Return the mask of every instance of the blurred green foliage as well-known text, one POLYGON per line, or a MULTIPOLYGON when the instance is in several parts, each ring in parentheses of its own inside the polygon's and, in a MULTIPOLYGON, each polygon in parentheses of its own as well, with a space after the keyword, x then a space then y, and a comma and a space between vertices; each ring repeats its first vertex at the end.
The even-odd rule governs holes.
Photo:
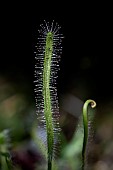
MULTIPOLYGON (((33 89, 28 83, 23 81, 19 82, 13 82, 2 76, 0 78, 0 154, 0 166, 3 165, 2 170, 7 170, 9 165, 9 170, 11 165, 12 170, 42 170, 46 169, 46 165, 45 158, 40 147, 41 144, 37 137, 37 116, 35 112, 35 104, 34 100, 33 89)), ((89 148, 90 160, 90 164, 89 166, 90 170, 102 170, 103 166, 106 167, 106 170, 112 170, 113 168, 112 160, 113 160, 113 127, 113 106, 111 101, 107 105, 103 104, 97 105, 96 118, 95 122, 96 134, 94 144, 89 148)), ((82 128, 79 128, 77 124, 78 120, 76 116, 61 110, 60 125, 62 129, 61 136, 61 149, 58 157, 56 161, 56 165, 53 167, 59 170, 63 169, 68 170, 77 170, 81 169, 81 161, 82 139, 83 139, 82 132, 82 128)), ((81 126, 81 124, 78 125, 81 126)))

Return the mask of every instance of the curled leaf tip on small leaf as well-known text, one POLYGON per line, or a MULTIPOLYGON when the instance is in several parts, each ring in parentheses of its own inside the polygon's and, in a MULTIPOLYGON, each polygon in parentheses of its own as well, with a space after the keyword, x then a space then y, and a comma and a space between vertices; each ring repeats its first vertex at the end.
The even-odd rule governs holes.
POLYGON ((94 108, 96 107, 96 102, 93 100, 91 100, 91 107, 94 108))

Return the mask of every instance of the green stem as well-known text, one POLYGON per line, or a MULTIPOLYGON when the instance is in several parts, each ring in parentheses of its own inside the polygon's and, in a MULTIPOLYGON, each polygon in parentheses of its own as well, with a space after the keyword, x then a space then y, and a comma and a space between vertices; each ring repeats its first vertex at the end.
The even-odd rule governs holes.
POLYGON ((86 149, 88 137, 88 105, 91 104, 91 107, 94 108, 96 107, 96 102, 93 100, 90 99, 88 100, 84 103, 83 110, 83 120, 84 132, 83 147, 82 152, 83 166, 83 170, 84 170, 85 161, 86 157, 85 159, 86 149))
MULTIPOLYGON (((52 164, 51 158, 48 162, 48 170, 51 170, 52 164)), ((49 159, 49 158, 48 157, 48 159, 49 159)))
POLYGON ((53 33, 49 32, 47 34, 46 41, 45 54, 44 58, 44 62, 43 79, 43 90, 44 106, 44 111, 46 123, 47 138, 48 154, 48 170, 51 170, 52 164, 53 147, 53 141, 54 137, 53 130, 52 113, 51 106, 50 87, 50 82, 51 66, 51 61, 53 50, 53 33))

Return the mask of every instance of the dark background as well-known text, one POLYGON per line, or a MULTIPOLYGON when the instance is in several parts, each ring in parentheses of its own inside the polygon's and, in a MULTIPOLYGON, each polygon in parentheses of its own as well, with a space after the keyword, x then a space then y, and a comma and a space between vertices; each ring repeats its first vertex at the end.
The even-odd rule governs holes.
POLYGON ((22 79, 21 81, 27 81, 32 86, 32 82, 34 78, 34 65, 35 61, 34 57, 34 47, 37 41, 39 25, 43 22, 44 19, 50 22, 54 19, 61 27, 61 32, 65 36, 62 44, 63 48, 63 52, 61 57, 59 78, 58 79, 58 88, 61 93, 77 85, 78 82, 90 91, 89 96, 94 98, 98 101, 105 101, 113 98, 112 85, 113 87, 112 76, 113 72, 112 61, 113 52, 112 51, 112 26, 110 10, 107 11, 107 9, 97 5, 91 4, 90 8, 87 4, 82 4, 79 6, 73 3, 69 4, 64 4, 56 2, 50 5, 43 3, 33 3, 29 9, 27 5, 17 5, 12 8, 8 9, 8 5, 4 12, 1 16, 1 54, 0 71, 1 75, 6 75, 11 79, 15 81, 20 81, 20 76, 22 79))

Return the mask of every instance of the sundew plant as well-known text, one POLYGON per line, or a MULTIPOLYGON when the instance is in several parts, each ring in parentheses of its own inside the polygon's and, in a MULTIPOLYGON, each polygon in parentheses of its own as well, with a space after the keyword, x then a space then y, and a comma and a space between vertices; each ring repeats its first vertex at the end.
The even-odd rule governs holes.
MULTIPOLYGON (((47 160, 47 170, 52 170, 56 167, 53 166, 59 147, 60 143, 60 137, 61 129, 59 125, 59 110, 57 94, 56 81, 57 83, 57 75, 59 68, 59 62, 61 57, 62 51, 62 42, 63 36, 60 32, 60 26, 56 23, 54 21, 51 23, 44 21, 44 24, 40 25, 38 41, 36 47, 35 56, 36 60, 35 69, 35 90, 34 88, 35 93, 36 107, 36 112, 38 119, 38 126, 39 138, 42 140, 45 147, 46 148, 45 157, 47 160)), ((81 168, 84 170, 85 168, 86 157, 86 153, 88 137, 88 115, 87 110, 89 103, 93 109, 96 105, 95 101, 89 99, 85 103, 83 107, 83 126, 78 129, 83 128, 80 138, 81 138, 82 143, 82 153, 81 168)))
POLYGON ((36 52, 36 58, 35 73, 36 81, 35 79, 36 104, 37 109, 36 111, 38 116, 39 122, 39 129, 40 131, 42 127, 46 132, 46 137, 47 141, 45 140, 44 142, 47 147, 48 170, 51 170, 52 165, 52 161, 55 156, 55 152, 59 152, 58 151, 57 145, 58 146, 60 141, 59 137, 60 135, 59 118, 59 109, 58 104, 56 84, 57 72, 59 68, 59 64, 60 55, 62 50, 61 45, 62 36, 59 32, 60 27, 56 22, 55 26, 53 21, 50 27, 49 23, 45 22, 45 25, 41 25, 41 29, 39 31, 40 35, 38 43, 36 47, 37 47, 38 52, 36 52))

